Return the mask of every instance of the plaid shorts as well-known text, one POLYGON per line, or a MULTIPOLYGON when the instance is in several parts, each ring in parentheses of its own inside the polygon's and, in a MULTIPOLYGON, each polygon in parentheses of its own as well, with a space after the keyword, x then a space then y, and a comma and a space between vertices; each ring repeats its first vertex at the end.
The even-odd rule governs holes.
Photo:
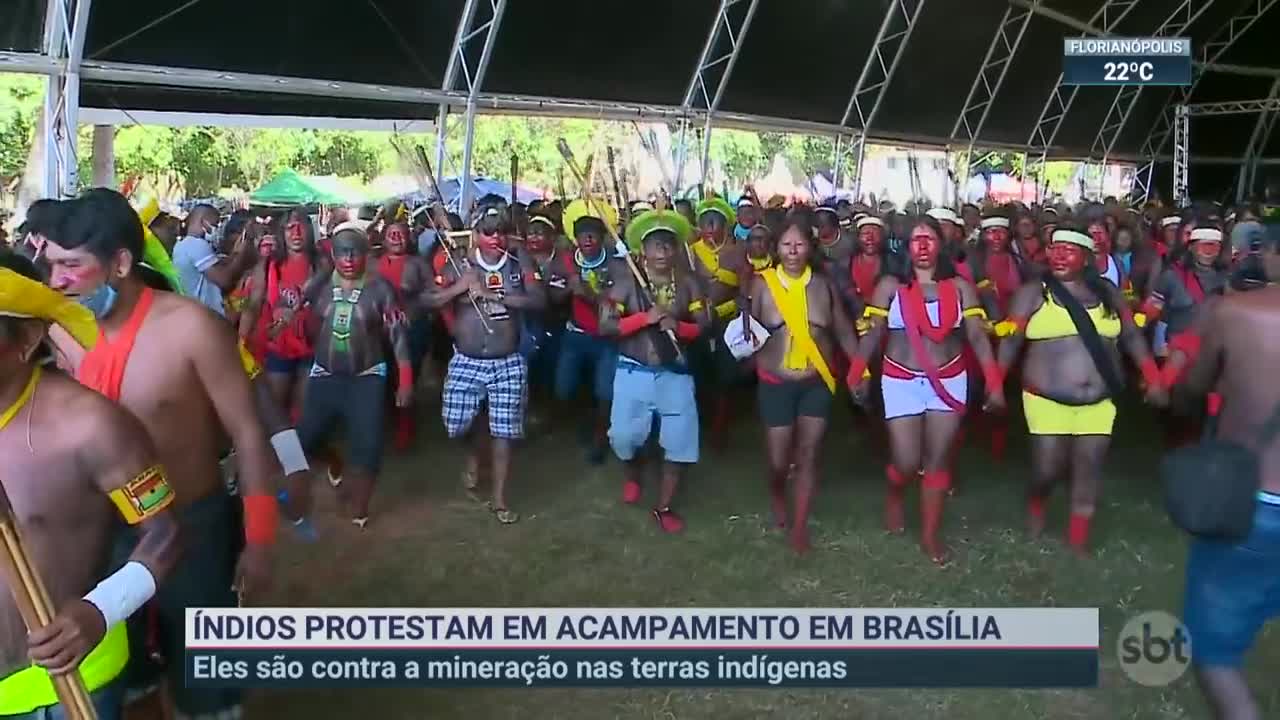
POLYGON ((518 352, 501 358, 475 358, 456 352, 449 363, 443 391, 442 416, 449 438, 459 437, 467 432, 487 399, 490 431, 491 437, 507 439, 523 438, 524 418, 527 384, 527 362, 518 352))

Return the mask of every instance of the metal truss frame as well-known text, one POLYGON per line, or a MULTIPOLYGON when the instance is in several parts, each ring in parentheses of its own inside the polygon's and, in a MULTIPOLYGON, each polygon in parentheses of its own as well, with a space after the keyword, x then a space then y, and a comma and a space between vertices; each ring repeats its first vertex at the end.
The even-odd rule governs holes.
MULTIPOLYGON (((1102 123, 1090 149, 1090 158, 1100 158, 1102 170, 1100 183, 1105 181, 1106 169, 1111 153, 1143 91, 1143 85, 1125 85, 1118 91, 1102 123)), ((1182 0, 1166 19, 1151 35, 1158 37, 1177 37, 1183 35, 1198 18, 1214 4, 1214 0, 1182 0)), ((1098 189, 1101 195, 1101 184, 1098 189)))
POLYGON ((681 104, 684 115, 681 120, 678 145, 676 151, 674 185, 669 191, 678 195, 682 187, 688 148, 688 136, 694 113, 705 114, 699 185, 704 184, 709 170, 712 129, 715 117, 760 0, 721 0, 717 13, 681 104))
POLYGON ((1275 97, 1274 84, 1272 93, 1268 98, 1262 99, 1238 101, 1230 101, 1214 103, 1202 103, 1186 105, 1190 116, 1196 117, 1264 113, 1280 109, 1280 98, 1275 97))
MULTIPOLYGON (((461 186, 459 213, 464 222, 468 221, 474 188, 470 180, 477 109, 484 77, 487 71, 498 30, 507 4, 507 0, 466 0, 458 25, 446 70, 442 93, 461 91, 466 93, 462 166, 459 178, 461 186), (481 44, 480 56, 473 64, 467 57, 468 51, 478 40, 481 44)), ((447 120, 449 104, 441 104, 437 121, 436 170, 439 180, 443 179, 448 129, 447 120)))
POLYGON ((1177 105, 1175 109, 1174 132, 1173 179, 1173 196, 1177 207, 1186 207, 1189 203, 1188 183, 1189 173, 1190 129, 1190 116, 1187 105, 1177 105))
MULTIPOLYGON (((1060 73, 1029 136, 1025 151, 1028 159, 1025 165, 1026 175, 1035 179, 1037 190, 1037 200, 1040 199, 1044 168, 1049 151, 1056 139, 1057 135, 1079 92, 1079 86, 1072 86, 1066 91, 1063 85, 1064 74, 1060 73)), ((1107 0, 1086 23, 1073 26, 1096 35, 1109 35, 1141 0, 1107 0)), ((1040 8, 1036 13, 1044 14, 1044 8, 1040 8)))
POLYGON ((79 109, 80 72, 91 0, 49 0, 47 5, 42 49, 44 59, 52 68, 46 79, 46 90, 43 109, 43 158, 42 195, 51 198, 72 196, 78 191, 79 181, 77 151, 76 147, 79 109))
POLYGON ((1012 4, 1006 9, 996 33, 962 108, 951 133, 952 139, 962 139, 967 141, 966 153, 961 160, 959 176, 962 182, 967 182, 971 159, 986 120, 1003 83, 1007 71, 1019 48, 1030 20, 1043 0, 1031 0, 1025 6, 1012 4))
POLYGON ((843 129, 836 139, 833 175, 836 186, 840 185, 844 168, 852 152, 855 158, 853 189, 854 197, 860 197, 862 168, 864 164, 866 139, 877 115, 886 89, 894 75, 926 0, 890 0, 889 7, 879 28, 867 60, 864 64, 839 124, 843 129), (850 131, 850 123, 856 114, 858 121, 858 129, 850 131), (886 51, 892 48, 892 56, 889 62, 885 63, 886 51))
POLYGON ((1172 108, 1187 103, 1207 70, 1232 72, 1240 69, 1233 66, 1219 66, 1218 61, 1233 44, 1265 13, 1277 4, 1280 0, 1251 0, 1249 4, 1225 23, 1203 46, 1200 64, 1193 66, 1192 84, 1188 87, 1175 88, 1165 109, 1158 115, 1155 123, 1141 146, 1140 156, 1144 160, 1135 175, 1135 199, 1138 204, 1145 203, 1149 197, 1157 158, 1173 133, 1172 108))

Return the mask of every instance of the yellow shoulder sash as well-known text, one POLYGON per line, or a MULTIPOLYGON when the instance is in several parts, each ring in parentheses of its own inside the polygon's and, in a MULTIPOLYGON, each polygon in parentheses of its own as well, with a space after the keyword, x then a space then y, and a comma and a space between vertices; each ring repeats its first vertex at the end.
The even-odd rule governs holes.
POLYGON ((718 253, 703 240, 699 240, 691 246, 701 262, 712 274, 716 280, 729 287, 739 287, 739 279, 736 273, 721 267, 718 253))
POLYGON ((811 335, 807 315, 807 300, 804 287, 800 285, 794 293, 786 291, 778 277, 776 267, 760 272, 788 329, 791 342, 796 349, 802 353, 815 368, 826 384, 830 392, 835 393, 836 380, 811 335))

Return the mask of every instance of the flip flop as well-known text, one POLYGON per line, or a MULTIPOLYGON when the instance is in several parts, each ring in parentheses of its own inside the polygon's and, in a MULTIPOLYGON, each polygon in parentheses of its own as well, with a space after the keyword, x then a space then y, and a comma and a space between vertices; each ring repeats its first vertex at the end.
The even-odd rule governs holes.
POLYGON ((369 517, 367 516, 357 518, 352 518, 351 521, 352 525, 353 525, 360 529, 365 529, 365 528, 369 521, 369 517))
POLYGON ((520 518, 519 514, 506 508, 491 508, 491 511, 499 522, 504 525, 516 524, 520 518))
POLYGON ((659 528, 663 532, 669 534, 677 534, 683 531, 685 526, 683 519, 668 507, 666 508, 655 508, 651 514, 659 528))
POLYGON ((343 480, 341 475, 336 476, 336 477, 332 474, 332 470, 327 470, 327 475, 329 484, 334 488, 338 487, 342 484, 343 480))
POLYGON ((476 502, 486 502, 478 493, 477 489, 479 485, 479 479, 476 473, 464 469, 461 476, 463 487, 465 492, 470 499, 476 502))

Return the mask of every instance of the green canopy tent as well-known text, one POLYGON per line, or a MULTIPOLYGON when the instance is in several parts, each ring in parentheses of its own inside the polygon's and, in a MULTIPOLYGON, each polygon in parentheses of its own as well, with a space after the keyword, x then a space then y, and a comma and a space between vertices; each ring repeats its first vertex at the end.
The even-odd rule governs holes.
POLYGON ((363 192, 358 189, 351 187, 335 176, 303 176, 288 168, 279 173, 267 183, 250 194, 250 200, 254 205, 264 206, 283 207, 303 205, 342 205, 349 206, 365 204, 366 200, 363 192))

